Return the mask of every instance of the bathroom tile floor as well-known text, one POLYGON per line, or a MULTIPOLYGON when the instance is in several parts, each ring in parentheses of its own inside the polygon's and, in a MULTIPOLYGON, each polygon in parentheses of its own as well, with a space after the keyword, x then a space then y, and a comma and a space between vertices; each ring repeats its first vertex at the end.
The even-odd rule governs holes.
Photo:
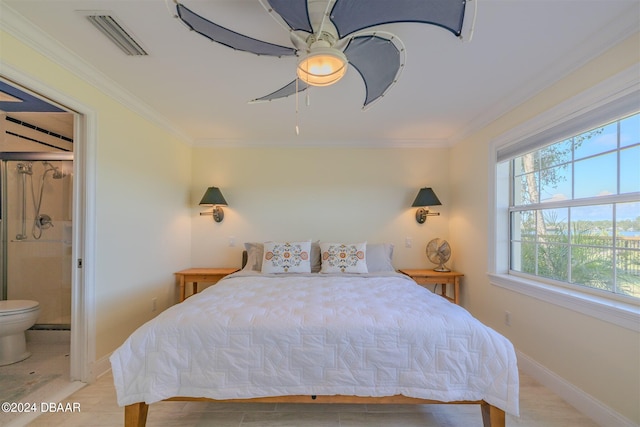
MULTIPOLYGON (((70 345, 68 331, 27 331, 28 340, 27 346, 32 355, 23 361, 9 365, 0 366, 0 402, 13 402, 18 403, 35 402, 39 407, 40 403, 63 398, 82 387, 83 383, 70 383, 70 361, 69 357, 70 345)), ((32 416, 28 416, 15 412, 0 412, 0 426, 24 426, 32 416)))

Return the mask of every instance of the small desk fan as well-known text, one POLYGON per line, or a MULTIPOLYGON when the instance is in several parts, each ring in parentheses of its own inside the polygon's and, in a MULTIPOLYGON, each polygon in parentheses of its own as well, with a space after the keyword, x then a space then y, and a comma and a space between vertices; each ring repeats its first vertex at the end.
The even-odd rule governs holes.
POLYGON ((433 263, 439 265, 433 270, 439 272, 447 272, 452 271, 446 267, 445 264, 450 258, 451 254, 451 249, 449 244, 446 240, 435 238, 428 242, 426 249, 427 258, 433 263))

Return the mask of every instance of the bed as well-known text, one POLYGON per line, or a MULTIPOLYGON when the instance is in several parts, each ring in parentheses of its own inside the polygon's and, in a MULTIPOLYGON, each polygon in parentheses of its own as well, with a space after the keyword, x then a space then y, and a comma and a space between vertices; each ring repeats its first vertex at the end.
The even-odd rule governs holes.
POLYGON ((418 285, 409 277, 387 269, 355 273, 333 272, 256 272, 249 259, 249 266, 165 311, 135 331, 110 357, 119 406, 125 406, 125 426, 144 426, 149 404, 165 400, 207 400, 241 402, 354 403, 458 403, 479 404, 485 426, 505 426, 505 412, 518 415, 518 370, 513 346, 507 339, 481 323, 462 308, 418 285))

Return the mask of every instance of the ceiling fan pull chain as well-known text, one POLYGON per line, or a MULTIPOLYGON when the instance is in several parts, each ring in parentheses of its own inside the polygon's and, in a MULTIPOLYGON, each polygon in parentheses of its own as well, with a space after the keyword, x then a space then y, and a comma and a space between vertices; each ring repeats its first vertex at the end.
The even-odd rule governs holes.
POLYGON ((295 129, 296 135, 299 135, 299 127, 298 123, 299 111, 299 90, 298 83, 299 85, 299 80, 300 79, 296 78, 296 88, 295 93, 296 101, 295 106, 296 104, 295 111, 295 129))

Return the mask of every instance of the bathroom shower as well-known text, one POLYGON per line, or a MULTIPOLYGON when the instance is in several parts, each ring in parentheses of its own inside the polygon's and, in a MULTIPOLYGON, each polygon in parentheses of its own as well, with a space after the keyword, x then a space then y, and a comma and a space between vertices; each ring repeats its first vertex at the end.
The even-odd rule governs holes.
POLYGON ((42 231, 54 226, 51 216, 41 212, 43 194, 46 181, 49 174, 54 179, 62 179, 68 175, 58 167, 46 160, 42 162, 44 169, 36 183, 33 174, 33 162, 24 162, 18 163, 16 167, 18 173, 21 177, 22 195, 22 225, 21 232, 15 236, 17 240, 23 240, 30 237, 26 234, 27 212, 27 181, 30 181, 31 199, 33 203, 34 217, 31 229, 31 237, 39 240, 42 236, 42 231))
POLYGON ((2 299, 15 300, 32 300, 40 303, 40 313, 34 329, 69 329, 71 322, 71 308, 73 204, 73 154, 66 152, 0 152, 0 178, 2 194, 1 204, 2 256, 2 299))

